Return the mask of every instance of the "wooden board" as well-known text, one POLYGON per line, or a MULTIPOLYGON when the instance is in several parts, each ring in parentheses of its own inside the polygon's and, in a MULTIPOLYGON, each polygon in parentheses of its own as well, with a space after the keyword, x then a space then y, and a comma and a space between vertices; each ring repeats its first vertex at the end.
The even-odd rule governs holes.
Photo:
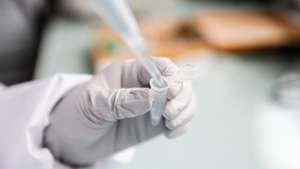
MULTIPOLYGON (((179 21, 174 19, 148 19, 139 20, 139 25, 142 32, 151 49, 151 53, 155 56, 164 56, 169 57, 174 61, 184 59, 197 53, 204 53, 208 51, 245 52, 262 49, 275 48, 290 45, 300 44, 300 26, 288 19, 289 17, 280 13, 271 11, 237 10, 220 10, 214 11, 199 12, 183 21, 179 21)), ((93 34, 93 46, 91 50, 93 66, 98 69, 105 66, 116 60, 129 58, 133 57, 132 54, 117 34, 112 32, 108 27, 102 27, 95 30, 93 34)))
POLYGON ((288 19, 289 17, 283 14, 270 11, 266 11, 225 10, 221 11, 216 11, 200 12, 196 14, 192 20, 194 27, 201 35, 203 40, 212 46, 220 49, 232 51, 243 51, 259 49, 272 48, 298 43, 300 42, 300 26, 288 19))
MULTIPOLYGON (((190 38, 189 35, 185 35, 185 27, 190 27, 185 23, 167 19, 162 21, 154 20, 149 20, 144 20, 140 21, 140 27, 143 34, 150 48, 151 52, 153 56, 163 56, 168 57, 175 62, 181 59, 185 58, 189 55, 196 53, 201 53, 210 49, 205 45, 201 39, 197 38, 193 34, 190 38)), ((109 28, 106 27, 98 29, 94 32, 93 40, 94 46, 91 51, 92 55, 92 62, 94 66, 98 69, 104 67, 112 62, 116 60, 131 58, 134 56, 132 54, 117 34, 112 32, 109 28)))

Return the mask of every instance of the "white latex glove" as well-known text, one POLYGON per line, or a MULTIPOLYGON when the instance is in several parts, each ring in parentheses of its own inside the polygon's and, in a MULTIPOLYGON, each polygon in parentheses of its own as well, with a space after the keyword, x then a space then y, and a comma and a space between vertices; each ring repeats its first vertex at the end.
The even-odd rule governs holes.
MULTIPOLYGON (((51 122, 45 133, 45 146, 49 147, 56 158, 68 164, 77 165, 87 165, 92 164, 100 159, 139 143, 143 142, 163 133, 169 138, 178 136, 185 132, 188 125, 192 117, 192 113, 190 104, 192 97, 192 87, 190 82, 173 83, 169 80, 167 80, 171 89, 168 92, 168 101, 165 109, 164 118, 158 126, 151 125, 150 112, 153 100, 153 96, 149 84, 150 76, 140 63, 134 60, 127 60, 110 65, 88 82, 73 89, 63 97, 54 109, 51 118, 51 122)), ((178 69, 169 59, 155 59, 159 69, 167 79, 173 78, 178 69)))

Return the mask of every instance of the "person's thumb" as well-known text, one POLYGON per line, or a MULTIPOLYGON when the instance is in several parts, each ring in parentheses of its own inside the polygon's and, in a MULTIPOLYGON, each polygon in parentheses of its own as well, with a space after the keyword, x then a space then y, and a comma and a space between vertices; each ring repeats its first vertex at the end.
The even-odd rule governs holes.
POLYGON ((112 115, 116 118, 114 119, 118 120, 126 118, 131 118, 144 114, 150 110, 152 106, 153 98, 151 91, 149 88, 127 88, 125 89, 120 89, 116 90, 114 94, 115 94, 114 107, 112 107, 112 115))

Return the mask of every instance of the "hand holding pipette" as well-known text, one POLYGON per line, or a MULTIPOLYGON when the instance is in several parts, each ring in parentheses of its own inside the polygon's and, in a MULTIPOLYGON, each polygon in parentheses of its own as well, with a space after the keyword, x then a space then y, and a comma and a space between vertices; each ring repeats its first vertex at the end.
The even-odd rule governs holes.
POLYGON ((153 125, 157 125, 159 123, 167 101, 167 97, 168 85, 164 78, 162 77, 161 73, 158 69, 154 62, 149 49, 145 41, 138 28, 137 23, 131 11, 127 5, 124 0, 96 0, 98 9, 100 10, 96 10, 112 28, 115 32, 119 33, 122 38, 127 45, 142 64, 151 76, 150 85, 154 92, 154 100, 151 112, 151 116, 153 125))

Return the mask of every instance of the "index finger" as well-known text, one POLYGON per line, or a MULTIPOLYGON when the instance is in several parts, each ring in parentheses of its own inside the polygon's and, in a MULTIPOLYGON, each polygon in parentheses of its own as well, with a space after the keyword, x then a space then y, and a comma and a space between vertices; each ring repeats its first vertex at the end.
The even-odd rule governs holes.
MULTIPOLYGON (((157 56, 154 60, 155 64, 159 70, 162 75, 162 76, 167 77, 175 75, 178 70, 178 68, 175 63, 174 63, 168 58, 162 58, 164 57, 157 58, 157 56)), ((152 78, 148 71, 147 71, 143 65, 140 65, 139 67, 138 74, 138 78, 141 84, 144 85, 148 85, 151 78, 152 78)))

